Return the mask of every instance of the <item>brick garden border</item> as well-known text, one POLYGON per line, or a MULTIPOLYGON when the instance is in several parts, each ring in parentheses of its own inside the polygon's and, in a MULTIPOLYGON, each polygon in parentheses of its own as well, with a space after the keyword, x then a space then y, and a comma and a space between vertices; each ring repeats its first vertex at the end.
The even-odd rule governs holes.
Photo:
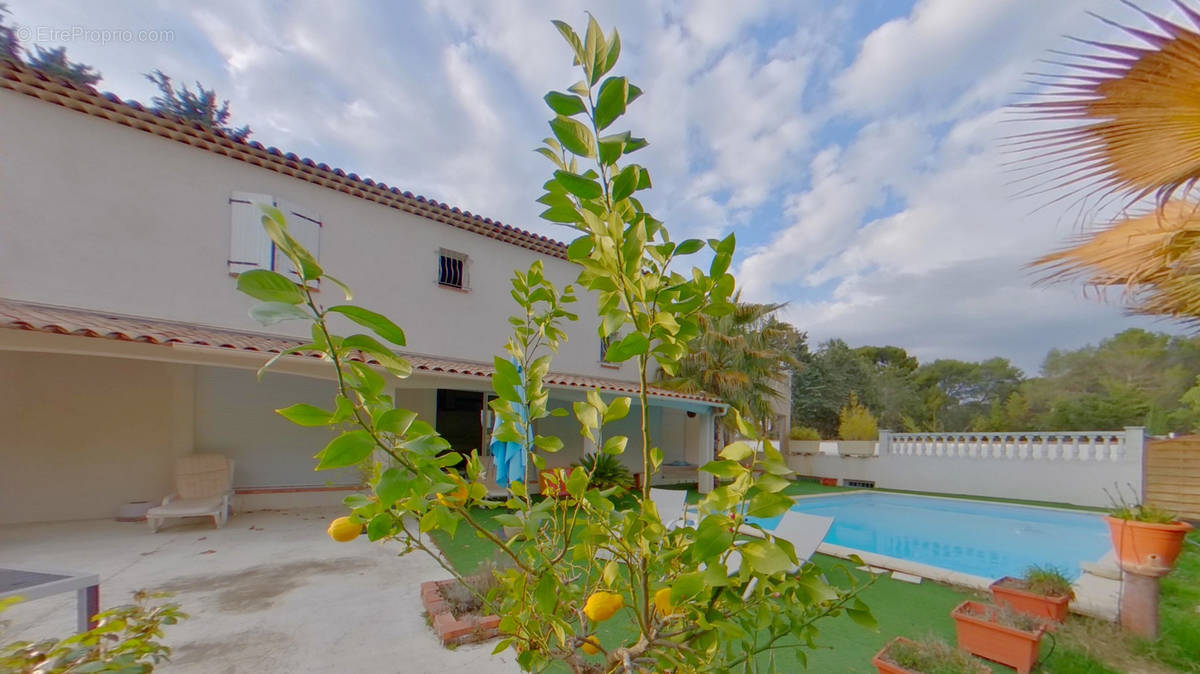
POLYGON ((451 586, 458 582, 453 579, 434 581, 428 581, 421 584, 421 599, 436 634, 445 646, 475 643, 489 640, 499 635, 498 627, 500 620, 499 616, 493 615, 484 616, 474 615, 466 616, 460 619, 455 618, 449 605, 442 596, 441 588, 451 586))

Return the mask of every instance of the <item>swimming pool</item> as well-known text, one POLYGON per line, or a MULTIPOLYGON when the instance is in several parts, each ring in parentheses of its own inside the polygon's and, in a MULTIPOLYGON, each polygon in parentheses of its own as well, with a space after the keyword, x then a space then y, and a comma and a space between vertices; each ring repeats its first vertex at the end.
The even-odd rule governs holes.
MULTIPOLYGON (((991 579, 1019 575, 1031 564, 1058 566, 1074 580, 1080 573, 1079 562, 1099 560, 1111 547, 1106 526, 1098 514, 970 500, 883 493, 854 493, 839 495, 798 498, 793 510, 835 518, 824 542, 991 579)), ((774 527, 777 519, 761 521, 765 529, 774 527)))

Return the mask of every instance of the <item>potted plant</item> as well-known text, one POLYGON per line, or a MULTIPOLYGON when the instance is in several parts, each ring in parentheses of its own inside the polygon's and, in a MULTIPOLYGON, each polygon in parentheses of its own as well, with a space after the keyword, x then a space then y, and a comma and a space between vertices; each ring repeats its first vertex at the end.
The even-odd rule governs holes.
POLYGON ((1038 658, 1038 649, 1046 629, 1046 622, 1003 606, 992 606, 975 601, 966 600, 949 613, 954 620, 954 630, 958 637, 958 645, 978 656, 1011 667, 1021 674, 1029 674, 1038 658))
POLYGON ((897 636, 875 655, 871 661, 879 674, 984 674, 990 671, 985 664, 961 649, 954 648, 941 639, 932 638, 916 641, 897 636))
POLYGON ((789 450, 793 454, 806 455, 813 455, 819 453, 821 440, 819 432, 815 429, 810 427, 795 426, 790 429, 788 446, 789 450))
POLYGON ((1021 578, 1003 577, 990 585, 993 601, 997 606, 1007 606, 1016 611, 1035 617, 1060 623, 1064 622, 1068 614, 1069 604, 1074 597, 1071 580, 1057 567, 1033 565, 1027 568, 1021 578))
MULTIPOLYGON (((1160 570, 1164 572, 1172 568, 1181 550, 1186 534, 1194 528, 1189 524, 1179 520, 1175 514, 1154 506, 1139 503, 1135 498, 1128 502, 1118 487, 1115 495, 1108 493, 1112 505, 1105 519, 1109 527, 1115 555, 1122 566, 1136 567, 1140 570, 1160 570)), ((1137 493, 1130 487, 1131 493, 1137 493)))
POLYGON ((867 408, 859 403, 856 395, 852 393, 849 400, 849 404, 839 412, 839 433, 838 450, 840 455, 847 456, 873 456, 878 435, 878 426, 876 420, 867 408))
POLYGON ((496 574, 505 568, 504 564, 487 560, 476 573, 466 577, 464 584, 454 579, 429 581, 421 584, 421 598, 431 625, 444 645, 448 646, 485 641, 498 636, 500 618, 496 615, 489 615, 484 598, 500 584, 496 574))

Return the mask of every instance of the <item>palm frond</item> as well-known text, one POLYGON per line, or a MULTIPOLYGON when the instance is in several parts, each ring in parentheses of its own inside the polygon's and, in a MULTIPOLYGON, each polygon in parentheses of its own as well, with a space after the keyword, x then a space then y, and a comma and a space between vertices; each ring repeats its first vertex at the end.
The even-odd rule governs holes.
MULTIPOLYGON (((1151 195, 1160 207, 1176 196, 1186 194, 1200 179, 1200 34, 1194 28, 1180 25, 1139 9, 1159 32, 1148 31, 1109 22, 1149 47, 1076 40, 1086 47, 1083 53, 1058 53, 1067 60, 1050 62, 1065 67, 1065 71, 1036 82, 1048 89, 1045 98, 1014 106, 1034 121, 1051 123, 1053 127, 1013 138, 1010 144, 1027 171, 1025 192, 1063 192, 1085 196, 1120 197, 1129 205, 1151 195)), ((1200 28, 1200 15, 1177 0, 1177 4, 1194 26, 1200 28)))

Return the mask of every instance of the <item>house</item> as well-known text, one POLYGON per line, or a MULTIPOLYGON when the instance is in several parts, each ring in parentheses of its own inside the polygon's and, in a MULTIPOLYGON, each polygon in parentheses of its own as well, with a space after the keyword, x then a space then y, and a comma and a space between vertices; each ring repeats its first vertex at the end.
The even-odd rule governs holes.
MULTIPOLYGON (((261 230, 256 202, 272 202, 287 212, 293 233, 317 255, 323 266, 355 288, 355 302, 393 317, 406 331, 414 376, 391 380, 397 404, 430 419, 456 450, 470 451, 487 445, 486 406, 492 357, 502 351, 515 307, 507 293, 511 273, 540 259, 560 287, 576 277, 562 243, 253 142, 243 144, 196 126, 157 116, 134 103, 47 77, 18 63, 0 64, 0 401, 0 523, 110 517, 126 501, 159 499, 168 492, 174 457, 194 452, 219 452, 237 460, 235 507, 289 507, 337 502, 362 481, 354 469, 315 473, 313 456, 329 440, 329 431, 295 427, 272 412, 295 401, 330 406, 333 389, 329 365, 302 355, 285 356, 260 382, 254 372, 273 354, 306 340, 308 325, 291 321, 265 328, 248 317, 249 299, 235 291, 235 275, 254 268, 286 269, 261 230)), ((567 405, 594 388, 611 397, 636 393, 634 366, 603 363, 593 298, 584 294, 548 380, 554 403, 567 405)), ((651 394, 652 437, 677 478, 696 480, 696 467, 713 457, 713 425, 722 405, 707 397, 654 389, 651 394)), ((567 446, 550 464, 568 465, 588 450, 571 417, 541 421, 537 433, 561 436, 567 446)), ((632 414, 605 432, 631 436, 625 460, 640 471, 636 404, 632 414)), ((320 288, 332 304, 336 290, 320 288)))

